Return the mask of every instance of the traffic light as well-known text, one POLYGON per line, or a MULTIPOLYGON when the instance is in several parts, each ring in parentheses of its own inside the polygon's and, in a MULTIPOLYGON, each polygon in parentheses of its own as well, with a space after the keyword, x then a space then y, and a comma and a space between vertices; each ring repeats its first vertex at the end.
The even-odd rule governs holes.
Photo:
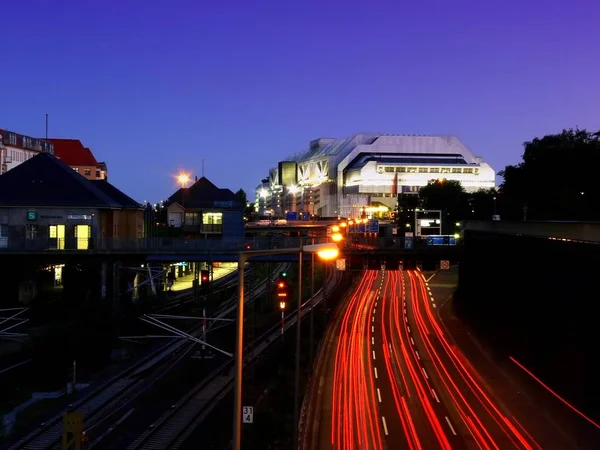
POLYGON ((209 270, 201 270, 200 273, 200 282, 201 286, 206 287, 204 288, 208 287, 208 286, 210 282, 210 275, 209 270))
POLYGON ((284 311, 287 305, 285 301, 280 301, 279 303, 279 307, 281 311, 284 311))
POLYGON ((286 278, 287 277, 287 273, 285 272, 281 272, 280 276, 283 278, 286 278))
POLYGON ((279 278, 276 285, 277 292, 277 296, 280 301, 287 299, 288 295, 289 287, 286 279, 282 278, 279 278))

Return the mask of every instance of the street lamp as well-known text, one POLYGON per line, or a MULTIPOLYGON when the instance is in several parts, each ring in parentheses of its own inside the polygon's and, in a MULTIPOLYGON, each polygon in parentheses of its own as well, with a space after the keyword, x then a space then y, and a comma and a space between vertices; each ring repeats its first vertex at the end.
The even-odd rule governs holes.
POLYGON ((178 183, 180 184, 182 188, 185 188, 190 181, 190 174, 182 172, 180 172, 176 177, 178 183))
POLYGON ((298 304, 296 314, 297 318, 296 331, 296 367, 294 413, 294 438, 296 438, 298 422, 299 384, 300 344, 301 330, 300 326, 302 299, 302 260, 304 252, 317 254, 318 257, 324 260, 331 260, 337 258, 339 250, 336 244, 332 243, 315 244, 303 246, 301 242, 300 247, 284 249, 254 250, 238 253, 238 298, 236 344, 235 379, 234 424, 234 450, 241 450, 242 402, 243 333, 244 329, 244 268, 246 263, 252 257, 281 255, 288 254, 299 254, 298 283, 298 304))

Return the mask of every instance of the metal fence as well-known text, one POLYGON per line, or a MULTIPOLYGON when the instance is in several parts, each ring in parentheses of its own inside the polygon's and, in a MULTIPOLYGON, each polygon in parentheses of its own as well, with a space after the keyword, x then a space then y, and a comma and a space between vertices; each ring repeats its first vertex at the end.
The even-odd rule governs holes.
MULTIPOLYGON (((220 239, 202 238, 175 238, 163 237, 161 238, 88 238, 84 239, 72 238, 63 239, 41 238, 32 238, 6 239, 0 242, 0 253, 49 252, 75 252, 108 253, 115 252, 142 253, 155 252, 159 253, 182 252, 209 252, 213 251, 234 252, 246 250, 254 250, 296 248, 302 245, 322 243, 328 241, 328 237, 297 237, 293 238, 285 237, 224 238, 220 239)), ((461 243, 452 236, 420 237, 413 238, 401 237, 383 237, 355 236, 351 235, 338 244, 341 249, 358 250, 392 249, 405 250, 420 249, 428 247, 447 246, 453 246, 461 243)))

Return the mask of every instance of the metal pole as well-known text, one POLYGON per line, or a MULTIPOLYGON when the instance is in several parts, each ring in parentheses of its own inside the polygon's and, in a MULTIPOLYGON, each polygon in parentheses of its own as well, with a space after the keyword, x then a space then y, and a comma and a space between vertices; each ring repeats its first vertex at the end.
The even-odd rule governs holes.
POLYGON ((238 258, 238 300, 237 323, 236 355, 235 366, 235 390, 234 413, 234 428, 233 432, 234 450, 241 450, 241 440, 242 392, 243 343, 244 311, 244 268, 247 257, 244 253, 239 253, 238 258))
MULTIPOLYGON (((203 307, 202 315, 203 317, 202 329, 203 337, 202 339, 205 343, 206 341, 206 324, 207 320, 206 315, 206 307, 203 307)), ((204 343, 202 346, 202 350, 205 350, 205 346, 204 343)))
POLYGON ((313 354, 314 325, 314 306, 315 284, 315 256, 314 251, 311 255, 311 289, 310 312, 310 330, 309 353, 309 361, 312 362, 313 354))
POLYGON ((300 360, 301 340, 301 317, 302 295, 302 263, 303 259, 302 242, 300 243, 298 277, 298 302, 296 315, 297 319, 296 330, 296 353, 295 376, 294 405, 294 430, 293 439, 297 439, 298 436, 299 408, 300 360))

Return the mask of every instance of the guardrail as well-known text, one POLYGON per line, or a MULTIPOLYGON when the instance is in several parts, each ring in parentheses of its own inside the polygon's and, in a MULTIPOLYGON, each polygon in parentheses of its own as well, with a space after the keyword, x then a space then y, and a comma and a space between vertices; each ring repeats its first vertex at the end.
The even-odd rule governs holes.
POLYGON ((250 250, 278 248, 292 248, 300 246, 300 243, 308 244, 326 242, 326 238, 314 238, 310 237, 294 238, 283 237, 239 238, 224 238, 220 239, 206 238, 166 238, 118 238, 60 239, 37 238, 33 239, 19 238, 15 239, 11 238, 0 242, 0 253, 39 252, 52 254, 57 253, 149 253, 190 252, 229 252, 233 253, 245 250, 250 250))

